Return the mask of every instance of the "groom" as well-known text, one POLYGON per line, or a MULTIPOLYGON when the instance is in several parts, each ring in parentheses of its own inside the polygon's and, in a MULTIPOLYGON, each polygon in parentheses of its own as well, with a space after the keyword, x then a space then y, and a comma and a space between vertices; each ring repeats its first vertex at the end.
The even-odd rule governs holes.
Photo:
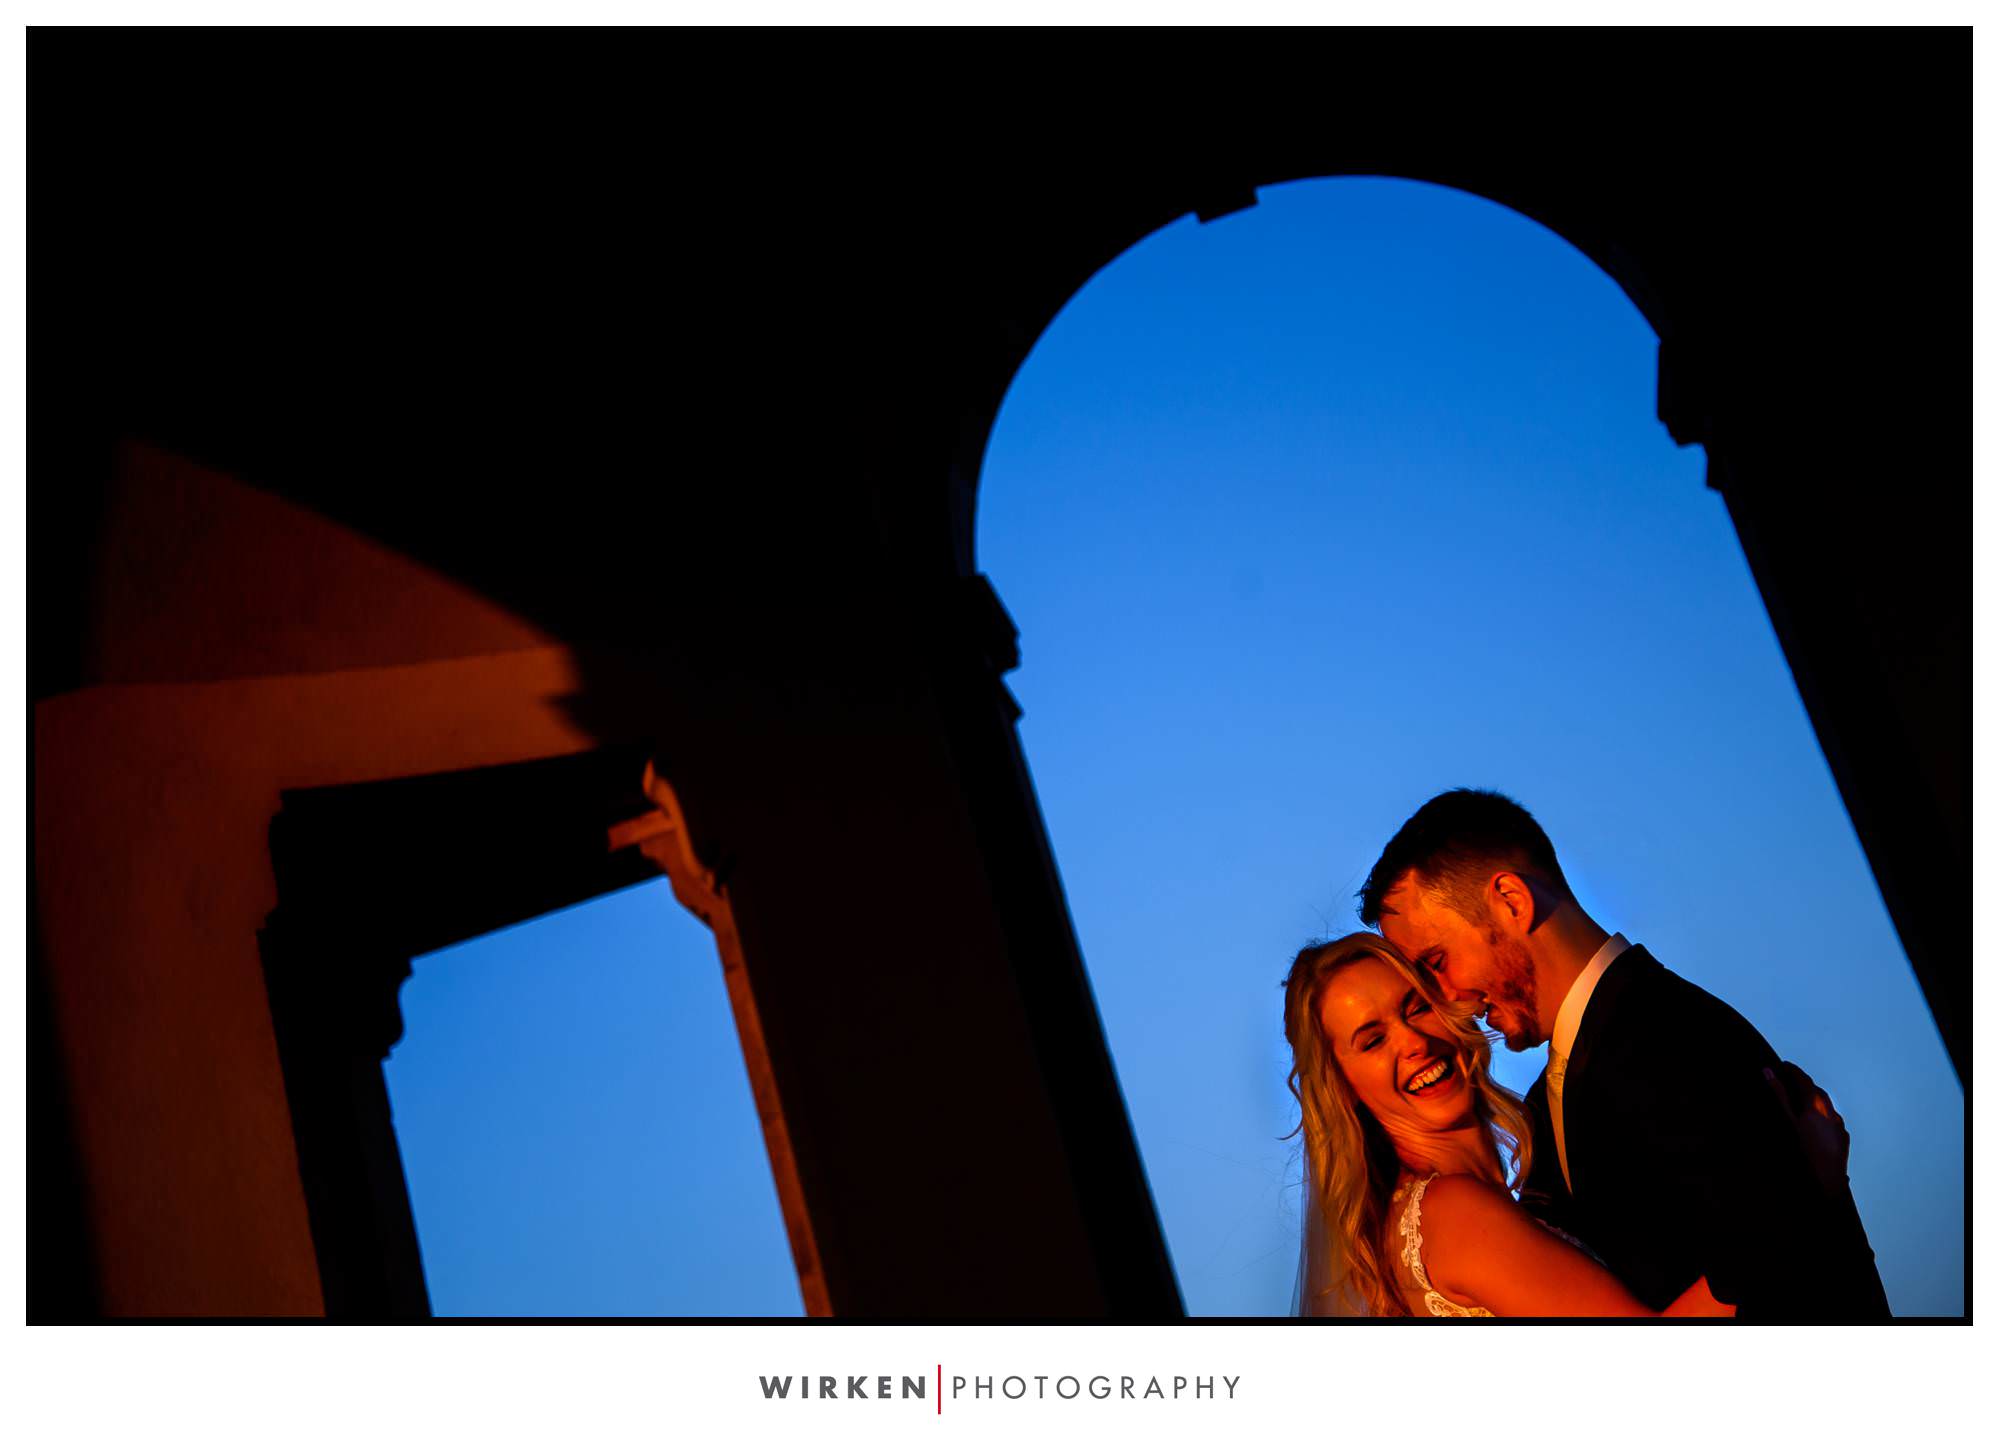
POLYGON ((1534 1149, 1522 1204, 1583 1240, 1640 1299, 1658 1310, 1699 1277, 1744 1320, 1866 1321, 1890 1314, 1872 1254, 1845 1180, 1816 1178, 1774 1078, 1779 1058, 1746 1019, 1587 916, 1572 895, 1548 838, 1525 809, 1498 793, 1460 789, 1434 797, 1406 822, 1384 849, 1361 892, 1360 917, 1435 975, 1449 998, 1474 1004, 1514 1052, 1550 1043, 1550 1064, 1526 1096, 1534 1149))

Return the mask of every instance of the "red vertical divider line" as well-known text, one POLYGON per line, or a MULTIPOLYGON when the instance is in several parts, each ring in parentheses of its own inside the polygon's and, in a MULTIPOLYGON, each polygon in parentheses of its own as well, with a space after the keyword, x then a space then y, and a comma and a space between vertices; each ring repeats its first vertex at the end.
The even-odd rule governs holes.
POLYGON ((942 1369, 941 1362, 938 1366, 938 1387, 937 1414, 941 1416, 942 1408, 942 1369))

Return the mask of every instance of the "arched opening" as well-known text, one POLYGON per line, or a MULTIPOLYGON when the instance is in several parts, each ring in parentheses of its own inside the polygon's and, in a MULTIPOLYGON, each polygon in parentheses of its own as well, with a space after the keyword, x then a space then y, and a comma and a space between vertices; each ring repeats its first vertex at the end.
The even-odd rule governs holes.
MULTIPOLYGON (((1724 504, 1654 417, 1657 337, 1619 286, 1560 237, 1496 203, 1420 182, 1351 177, 1267 187, 1255 209, 1158 230, 1091 279, 1041 336, 1005 398, 982 465, 977 559, 1020 628, 1020 732, 1135 1131, 1190 1313, 1281 1312, 1294 1265, 1296 1180, 1276 980, 1305 939, 1354 929, 1353 894, 1388 835, 1425 797, 1463 783, 1518 796, 1548 827, 1589 910, 1743 1013, 1832 1092, 1853 1131, 1853 1187, 1899 1314, 1962 1311, 1963 1100, 1773 632, 1724 504)), ((1540 1069, 1539 1051, 1501 1064, 1516 1089, 1540 1069)))

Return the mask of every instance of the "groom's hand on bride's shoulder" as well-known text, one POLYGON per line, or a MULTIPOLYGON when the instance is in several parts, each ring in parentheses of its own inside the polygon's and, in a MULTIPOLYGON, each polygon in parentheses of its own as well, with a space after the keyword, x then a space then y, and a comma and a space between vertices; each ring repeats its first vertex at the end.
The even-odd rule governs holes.
POLYGON ((1844 1122, 1827 1095, 1799 1065, 1781 1060, 1775 1068, 1766 1067, 1763 1073, 1795 1127, 1808 1160, 1823 1189, 1831 1196, 1838 1196, 1848 1189, 1847 1167, 1850 1139, 1844 1122))

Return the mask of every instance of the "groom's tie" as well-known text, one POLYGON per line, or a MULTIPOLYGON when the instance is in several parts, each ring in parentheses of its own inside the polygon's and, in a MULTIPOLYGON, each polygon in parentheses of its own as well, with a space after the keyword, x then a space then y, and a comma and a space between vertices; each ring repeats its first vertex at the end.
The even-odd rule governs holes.
POLYGON ((1613 934, 1602 943, 1571 986, 1558 1013, 1549 1038, 1549 1061, 1546 1073, 1547 1099, 1558 1158, 1566 1188, 1574 1192, 1567 1156, 1564 1122, 1564 1102, 1565 1077, 1570 1056, 1576 1045, 1585 1012, 1596 988, 1609 966, 1631 946, 1622 934, 1613 934))
POLYGON ((1558 1157, 1566 1187, 1572 1189, 1565 1145, 1562 1094, 1568 1060, 1567 1056, 1556 1054, 1552 1043, 1550 1061, 1546 1071, 1548 1101, 1558 1157))

